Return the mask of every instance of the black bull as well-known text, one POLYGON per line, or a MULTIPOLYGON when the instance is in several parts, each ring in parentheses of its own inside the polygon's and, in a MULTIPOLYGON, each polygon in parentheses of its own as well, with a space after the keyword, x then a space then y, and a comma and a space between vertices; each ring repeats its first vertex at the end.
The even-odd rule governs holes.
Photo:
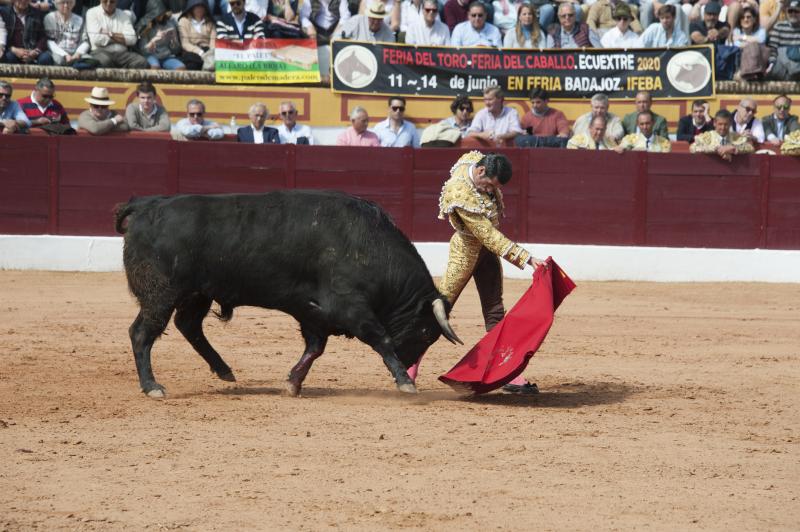
POLYGON ((297 396, 313 361, 323 353, 329 335, 356 337, 379 353, 401 391, 412 393, 417 390, 406 372, 443 333, 450 341, 459 341, 447 322, 448 302, 438 291, 418 251, 376 204, 342 193, 292 190, 256 195, 180 196, 135 198, 116 209, 116 230, 124 236, 123 260, 130 290, 138 300, 141 309, 129 330, 141 389, 151 397, 163 397, 164 389, 154 378, 150 359, 153 343, 164 331, 174 311, 176 327, 222 380, 235 381, 232 371, 205 337, 201 324, 215 301, 219 304, 218 318, 229 321, 236 306, 253 306, 280 310, 296 318, 306 345, 302 356, 288 375, 287 391, 297 396))

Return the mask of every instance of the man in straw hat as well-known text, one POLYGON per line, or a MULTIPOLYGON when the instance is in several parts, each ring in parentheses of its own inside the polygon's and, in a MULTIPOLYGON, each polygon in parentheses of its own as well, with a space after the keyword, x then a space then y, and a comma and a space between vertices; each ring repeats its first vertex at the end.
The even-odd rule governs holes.
POLYGON ((385 4, 380 1, 375 1, 369 7, 364 15, 355 15, 346 21, 335 34, 335 38, 371 42, 395 42, 395 36, 391 29, 385 24, 384 19, 387 15, 385 4))
POLYGON ((129 126, 124 117, 111 110, 110 106, 116 102, 111 100, 107 89, 102 87, 94 87, 91 92, 90 96, 84 99, 90 106, 89 110, 84 111, 79 115, 78 122, 79 128, 88 132, 93 135, 104 135, 113 132, 126 132, 130 130, 129 126))

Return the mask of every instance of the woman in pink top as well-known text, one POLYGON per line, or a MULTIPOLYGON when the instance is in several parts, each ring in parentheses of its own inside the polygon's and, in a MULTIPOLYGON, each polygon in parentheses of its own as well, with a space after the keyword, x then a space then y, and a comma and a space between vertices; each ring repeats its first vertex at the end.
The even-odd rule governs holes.
POLYGON ((336 145, 341 146, 380 146, 380 141, 378 136, 367 129, 369 118, 366 110, 363 107, 357 106, 352 110, 350 115, 352 126, 348 128, 337 137, 336 145))

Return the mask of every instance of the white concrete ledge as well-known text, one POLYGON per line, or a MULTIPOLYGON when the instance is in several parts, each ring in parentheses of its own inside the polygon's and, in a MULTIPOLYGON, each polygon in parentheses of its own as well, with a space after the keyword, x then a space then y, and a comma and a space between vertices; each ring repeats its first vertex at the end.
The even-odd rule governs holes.
MULTIPOLYGON (((701 282, 800 282, 800 250, 787 251, 754 249, 749 250, 576 245, 526 244, 525 247, 541 258, 552 256, 574 280, 614 281, 701 282)), ((122 271, 122 237, 104 237, 0 235, 0 269, 68 271, 122 271)), ((415 243, 434 277, 442 275, 447 259, 448 247, 447 243, 415 243)), ((504 262, 504 275, 514 278, 528 278, 533 271, 529 268, 520 270, 504 262)))

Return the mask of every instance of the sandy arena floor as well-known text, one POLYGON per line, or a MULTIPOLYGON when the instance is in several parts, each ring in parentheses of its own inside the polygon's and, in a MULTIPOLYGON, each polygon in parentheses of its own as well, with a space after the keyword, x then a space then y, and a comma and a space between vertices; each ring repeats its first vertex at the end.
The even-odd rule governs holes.
MULTIPOLYGON (((139 390, 126 329, 137 312, 122 275, 0 271, 0 509, 0 530, 387 530, 799 530, 800 514, 800 285, 714 284, 581 283, 559 310, 553 330, 526 373, 543 391, 534 399, 495 394, 464 401, 435 379, 465 353, 441 340, 427 353, 416 398, 399 394, 377 354, 355 340, 333 339, 309 375, 302 399, 281 396, 282 380, 303 349, 298 331, 290 317, 258 309, 238 309, 230 325, 207 319, 208 336, 235 370, 239 383, 217 381, 172 325, 154 349, 155 374, 170 394, 163 401, 148 399, 139 390)), ((469 346, 482 336, 477 296, 470 286, 450 321, 469 346)), ((526 289, 527 282, 505 281, 508 307, 526 289)))

